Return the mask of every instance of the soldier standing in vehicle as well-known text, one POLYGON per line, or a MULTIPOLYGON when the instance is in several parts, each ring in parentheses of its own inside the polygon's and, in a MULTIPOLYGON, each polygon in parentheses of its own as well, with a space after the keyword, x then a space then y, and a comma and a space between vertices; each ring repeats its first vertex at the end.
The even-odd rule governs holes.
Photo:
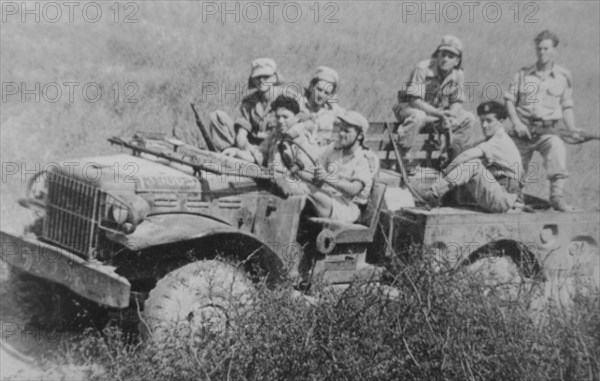
POLYGON ((505 95, 507 110, 514 127, 511 134, 522 156, 525 167, 527 170, 534 151, 538 151, 544 159, 544 164, 550 184, 550 204, 557 211, 569 211, 574 209, 565 202, 563 194, 565 182, 568 175, 566 166, 567 154, 565 145, 559 136, 552 134, 561 118, 568 130, 579 132, 574 121, 571 75, 568 70, 554 63, 554 59, 559 41, 557 35, 546 30, 536 36, 535 41, 537 60, 535 64, 519 70, 505 95))
POLYGON ((463 44, 456 36, 447 35, 442 38, 441 42, 430 59, 419 62, 411 74, 408 81, 398 94, 398 104, 393 107, 394 114, 401 124, 398 129, 400 147, 409 151, 414 143, 414 137, 425 124, 432 121, 440 121, 443 127, 451 130, 452 140, 449 150, 449 160, 477 143, 473 134, 475 116, 462 108, 465 99, 464 78, 464 73, 462 68, 463 44))
POLYGON ((506 108, 500 102, 490 101, 479 105, 477 109, 485 141, 459 154, 442 172, 443 177, 439 181, 429 184, 415 181, 414 188, 427 202, 437 206, 445 194, 451 190, 460 187, 465 190, 481 209, 489 212, 502 213, 513 209, 521 209, 524 205, 518 200, 520 192, 520 175, 522 171, 522 164, 520 155, 516 146, 505 130, 502 122, 507 116, 506 108))

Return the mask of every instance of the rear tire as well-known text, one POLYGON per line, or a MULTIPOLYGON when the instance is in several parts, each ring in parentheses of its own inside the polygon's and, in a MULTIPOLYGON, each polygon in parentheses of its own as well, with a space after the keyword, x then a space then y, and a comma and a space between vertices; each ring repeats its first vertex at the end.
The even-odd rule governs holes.
POLYGON ((208 260, 188 264, 169 273, 157 282, 156 287, 150 291, 148 298, 145 302, 140 329, 144 338, 152 337, 156 341, 161 341, 171 335, 173 328, 184 328, 188 332, 195 334, 206 332, 222 332, 235 325, 235 320, 245 313, 251 304, 253 285, 243 272, 230 265, 214 260, 208 260))

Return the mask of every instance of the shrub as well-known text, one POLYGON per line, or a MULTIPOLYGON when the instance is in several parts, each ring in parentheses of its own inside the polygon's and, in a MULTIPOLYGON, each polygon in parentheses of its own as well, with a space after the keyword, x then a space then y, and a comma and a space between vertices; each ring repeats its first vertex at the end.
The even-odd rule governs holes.
POLYGON ((192 380, 203 379, 262 380, 285 379, 369 380, 426 379, 461 380, 479 379, 500 380, 523 379, 597 379, 599 374, 600 338, 598 293, 576 297, 570 313, 551 308, 547 310, 543 325, 536 325, 528 313, 528 304, 535 293, 528 291, 513 299, 485 288, 481 280, 465 271, 435 272, 423 262, 406 265, 399 262, 389 267, 394 280, 390 286, 397 291, 397 298, 390 298, 383 288, 363 287, 356 283, 340 294, 320 288, 315 306, 309 306, 300 298, 295 298, 288 287, 276 290, 260 289, 252 310, 225 334, 192 335, 184 328, 174 329, 172 336, 160 345, 132 344, 122 339, 118 330, 106 331, 104 337, 88 335, 85 340, 68 345, 63 353, 78 363, 103 363, 107 373, 101 378, 128 379, 192 380))

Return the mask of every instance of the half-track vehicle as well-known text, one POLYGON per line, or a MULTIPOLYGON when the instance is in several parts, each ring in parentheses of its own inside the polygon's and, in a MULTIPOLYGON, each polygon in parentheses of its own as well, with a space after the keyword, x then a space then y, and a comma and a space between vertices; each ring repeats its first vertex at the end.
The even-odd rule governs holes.
MULTIPOLYGON (((505 256, 515 263, 524 277, 568 278, 598 269, 599 214, 588 211, 561 213, 552 211, 546 201, 530 195, 525 200, 531 212, 508 214, 487 214, 474 207, 457 206, 450 201, 443 207, 415 206, 408 194, 403 162, 394 144, 393 123, 371 123, 367 144, 380 160, 381 166, 367 206, 356 225, 328 219, 308 217, 302 214, 306 197, 286 191, 295 182, 283 168, 264 168, 158 135, 138 134, 131 138, 111 138, 125 153, 64 162, 39 174, 29 182, 26 196, 20 203, 35 212, 37 217, 21 236, 2 231, 2 259, 20 271, 62 286, 83 298, 109 310, 117 311, 135 307, 150 324, 186 319, 198 323, 229 320, 234 299, 243 300, 245 292, 258 280, 273 284, 287 277, 306 288, 316 276, 333 285, 347 285, 358 278, 377 282, 381 280, 381 261, 385 256, 400 255, 409 260, 417 252, 453 266, 462 266, 494 256, 505 256)), ((411 161, 425 167, 438 167, 442 160, 445 135, 430 128, 422 130, 423 150, 411 161)))

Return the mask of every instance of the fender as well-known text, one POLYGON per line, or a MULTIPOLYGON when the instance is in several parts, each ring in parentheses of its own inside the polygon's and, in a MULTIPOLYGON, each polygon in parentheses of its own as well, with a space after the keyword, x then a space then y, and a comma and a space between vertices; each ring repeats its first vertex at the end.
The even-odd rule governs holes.
POLYGON ((139 224, 134 232, 130 234, 114 231, 107 231, 107 237, 111 240, 126 247, 132 251, 140 251, 151 247, 203 238, 214 235, 223 234, 234 234, 247 237, 262 243, 261 239, 250 233, 239 229, 210 217, 200 215, 183 213, 172 213, 168 214, 162 214, 152 215, 148 217, 140 224, 139 224))
POLYGON ((256 243, 256 247, 262 247, 260 257, 261 266, 264 270, 278 278, 284 274, 285 260, 285 246, 270 245, 268 242, 253 234, 210 217, 194 214, 182 213, 155 214, 146 218, 133 233, 129 234, 113 231, 107 232, 108 238, 132 251, 141 251, 164 245, 195 241, 214 236, 222 236, 227 240, 242 237, 256 243))

